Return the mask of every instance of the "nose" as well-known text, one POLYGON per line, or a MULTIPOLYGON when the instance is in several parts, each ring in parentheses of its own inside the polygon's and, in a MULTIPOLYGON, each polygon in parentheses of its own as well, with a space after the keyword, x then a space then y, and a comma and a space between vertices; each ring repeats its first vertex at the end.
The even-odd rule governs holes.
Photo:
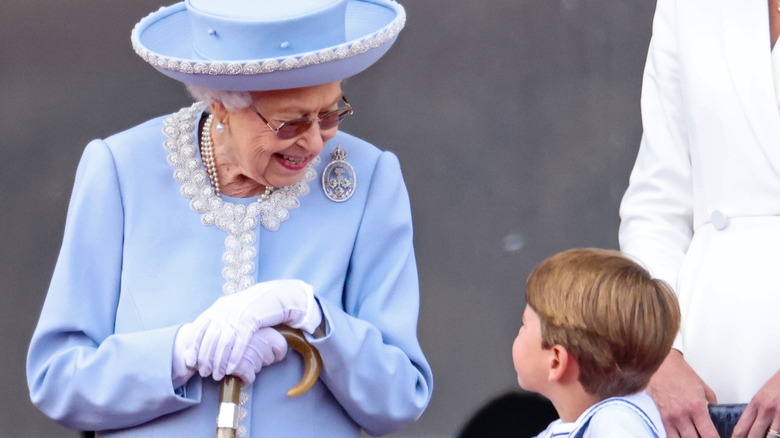
POLYGON ((321 130, 319 123, 314 122, 299 138, 296 143, 315 154, 319 154, 324 147, 324 145, 334 134, 321 130))

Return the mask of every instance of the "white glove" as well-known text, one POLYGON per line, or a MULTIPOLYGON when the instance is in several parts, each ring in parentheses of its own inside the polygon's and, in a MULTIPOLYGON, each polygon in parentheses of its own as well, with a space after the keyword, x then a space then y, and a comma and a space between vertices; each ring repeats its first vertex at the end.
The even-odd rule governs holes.
MULTIPOLYGON (((196 349, 198 369, 201 376, 233 374, 244 354, 252 335, 261 328, 283 324, 312 333, 321 323, 322 315, 319 305, 314 298, 312 286, 300 280, 276 280, 256 284, 242 291, 220 298, 194 321, 197 331, 204 330, 202 340, 198 340, 196 349)), ((187 364, 194 362, 188 359, 187 364)))
POLYGON ((174 341, 172 367, 172 380, 174 388, 178 388, 185 384, 196 372, 197 348, 202 338, 205 327, 199 332, 198 328, 192 323, 188 323, 183 325, 178 331, 174 341))
MULTIPOLYGON (((240 378, 245 385, 251 384, 256 378, 256 374, 260 372, 262 368, 282 360, 286 355, 288 349, 286 339, 275 329, 268 327, 262 327, 250 339, 244 354, 235 370, 231 374, 240 378)), ((213 376, 215 380, 220 380, 225 376, 225 371, 221 370, 219 375, 215 369, 213 376)))
MULTIPOLYGON (((267 327, 262 327, 250 339, 244 354, 236 368, 231 374, 241 379, 245 385, 251 384, 264 366, 270 365, 283 359, 287 352, 287 341, 277 330, 267 327)), ((172 380, 175 388, 182 386, 198 371, 196 345, 202 337, 204 331, 199 331, 196 325, 189 323, 181 327, 175 338, 172 369, 172 380)), ((213 378, 218 381, 224 379, 226 368, 213 370, 213 378)), ((206 378, 208 374, 201 376, 206 378)))

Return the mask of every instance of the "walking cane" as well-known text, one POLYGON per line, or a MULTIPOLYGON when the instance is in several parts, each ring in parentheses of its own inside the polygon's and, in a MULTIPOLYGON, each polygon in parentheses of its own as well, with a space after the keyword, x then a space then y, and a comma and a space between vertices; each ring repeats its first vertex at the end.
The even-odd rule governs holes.
MULTIPOLYGON (((295 397, 306 392, 315 384, 318 379, 322 365, 320 356, 315 347, 308 343, 300 330, 291 328, 285 325, 280 325, 273 327, 282 334, 289 346, 303 356, 305 369, 301 380, 286 392, 289 397, 295 397)), ((239 398, 241 387, 241 380, 234 376, 225 376, 221 382, 219 406, 217 421, 216 438, 235 438, 239 422, 238 415, 239 398)))

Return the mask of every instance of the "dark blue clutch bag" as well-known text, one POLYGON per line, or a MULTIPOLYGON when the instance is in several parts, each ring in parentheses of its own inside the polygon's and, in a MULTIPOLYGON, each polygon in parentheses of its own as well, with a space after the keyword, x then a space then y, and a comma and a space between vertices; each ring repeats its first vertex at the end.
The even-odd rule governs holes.
POLYGON ((745 404, 719 404, 715 405, 708 405, 710 416, 721 438, 729 438, 732 436, 733 430, 742 413, 747 405, 745 404))

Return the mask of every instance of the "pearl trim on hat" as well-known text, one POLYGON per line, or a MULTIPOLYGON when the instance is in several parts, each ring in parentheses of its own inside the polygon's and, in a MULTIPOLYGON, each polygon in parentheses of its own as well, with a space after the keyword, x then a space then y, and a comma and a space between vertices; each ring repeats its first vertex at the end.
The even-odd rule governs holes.
POLYGON ((401 9, 398 16, 394 21, 377 32, 353 43, 348 42, 341 45, 299 55, 282 58, 273 58, 262 61, 220 62, 213 62, 205 61, 193 62, 164 56, 150 52, 137 43, 139 29, 144 20, 140 21, 133 29, 132 36, 133 49, 143 60, 156 67, 176 72, 189 74, 228 75, 250 75, 263 74, 297 69, 330 62, 343 60, 360 54, 376 48, 390 41, 397 36, 404 27, 406 19, 405 12, 401 9))

